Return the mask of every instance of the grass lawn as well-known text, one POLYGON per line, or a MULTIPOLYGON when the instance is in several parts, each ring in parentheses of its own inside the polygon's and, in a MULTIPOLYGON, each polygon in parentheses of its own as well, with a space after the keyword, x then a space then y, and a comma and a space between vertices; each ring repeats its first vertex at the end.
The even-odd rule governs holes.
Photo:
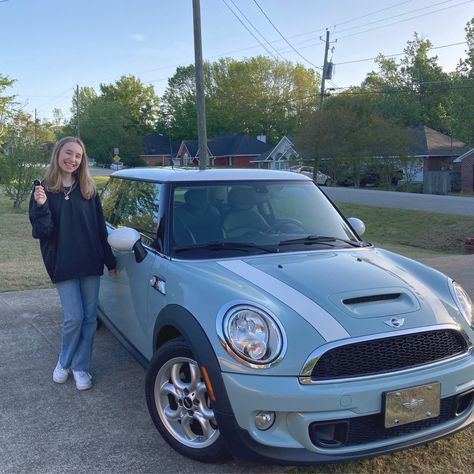
MULTIPOLYGON (((463 252, 462 244, 465 238, 474 234, 474 218, 463 217, 413 211, 361 206, 345 203, 339 203, 344 215, 359 217, 366 223, 367 231, 364 238, 376 244, 413 258, 458 254, 463 252)), ((466 474, 474 472, 474 426, 463 432, 428 445, 393 454, 362 461, 293 469, 284 472, 303 473, 422 473, 449 474, 453 473, 466 474)), ((0 281, 0 291, 12 291, 16 290, 51 287, 49 277, 44 269, 39 249, 39 241, 32 238, 26 203, 23 210, 14 211, 5 196, 0 194, 0 281)), ((96 177, 97 184, 101 188, 107 181, 109 177, 96 177)))

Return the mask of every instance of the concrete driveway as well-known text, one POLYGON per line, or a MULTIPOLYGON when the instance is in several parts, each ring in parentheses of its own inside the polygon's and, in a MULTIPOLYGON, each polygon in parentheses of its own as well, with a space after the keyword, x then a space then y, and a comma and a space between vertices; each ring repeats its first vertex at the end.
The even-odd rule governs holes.
MULTIPOLYGON (((285 472, 286 468, 271 466, 249 465, 242 462, 233 462, 217 465, 201 464, 180 456, 165 443, 155 429, 148 414, 144 394, 144 370, 121 346, 106 328, 102 327, 97 331, 93 360, 94 387, 91 391, 77 392, 72 378, 64 385, 57 385, 51 381, 52 370, 57 360, 62 315, 55 289, 0 293, 0 427, 0 473, 62 473, 66 472, 135 473, 163 472, 196 473, 256 473, 285 472)), ((474 255, 425 259, 426 263, 445 272, 463 284, 474 298, 474 255)))
POLYGON ((99 329, 96 336, 93 359, 93 390, 78 392, 72 378, 64 385, 55 384, 51 378, 59 346, 62 315, 55 289, 29 291, 0 293, 0 473, 87 473, 91 472, 110 473, 214 473, 283 472, 282 468, 234 463, 206 465, 184 458, 168 447, 156 430, 148 414, 144 393, 144 370, 121 346, 104 326, 99 329))

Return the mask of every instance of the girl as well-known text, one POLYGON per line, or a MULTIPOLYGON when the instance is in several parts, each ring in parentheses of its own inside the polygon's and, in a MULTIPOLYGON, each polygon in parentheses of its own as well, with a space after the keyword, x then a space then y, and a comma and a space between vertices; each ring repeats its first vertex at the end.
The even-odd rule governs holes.
POLYGON ((93 342, 96 329, 96 316, 100 278, 105 263, 111 276, 115 274, 116 260, 107 241, 107 232, 100 201, 95 184, 89 172, 85 146, 79 138, 65 137, 58 141, 53 150, 50 164, 46 172, 44 181, 40 185, 36 185, 30 201, 29 214, 33 237, 39 239, 43 260, 47 271, 58 292, 64 314, 61 345, 59 359, 53 373, 53 380, 57 383, 66 383, 71 369, 78 389, 85 390, 91 388, 92 382, 90 367, 93 342))

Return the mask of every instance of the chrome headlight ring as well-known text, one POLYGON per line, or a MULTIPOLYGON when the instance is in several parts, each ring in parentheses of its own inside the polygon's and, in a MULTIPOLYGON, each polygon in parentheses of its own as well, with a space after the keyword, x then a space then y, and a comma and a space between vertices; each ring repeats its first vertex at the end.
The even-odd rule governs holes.
POLYGON ((459 310, 470 326, 474 329, 474 306, 472 300, 462 286, 458 283, 450 279, 449 282, 449 287, 453 298, 459 310))
POLYGON ((262 369, 272 367, 278 364, 286 353, 287 342, 285 332, 278 318, 263 306, 252 302, 242 301, 234 301, 224 306, 219 312, 216 322, 216 330, 221 343, 231 357, 247 367, 262 369))

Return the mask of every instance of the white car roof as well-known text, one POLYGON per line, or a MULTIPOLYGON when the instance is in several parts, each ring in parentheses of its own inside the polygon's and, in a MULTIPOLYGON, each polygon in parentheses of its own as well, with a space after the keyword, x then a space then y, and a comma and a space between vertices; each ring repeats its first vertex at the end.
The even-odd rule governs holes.
POLYGON ((244 181, 261 180, 278 180, 311 181, 311 179, 301 174, 289 171, 285 171, 258 169, 207 169, 203 170, 165 167, 156 167, 150 168, 130 168, 114 172, 111 176, 119 178, 134 179, 161 182, 180 182, 221 181, 231 181, 240 180, 244 181))

